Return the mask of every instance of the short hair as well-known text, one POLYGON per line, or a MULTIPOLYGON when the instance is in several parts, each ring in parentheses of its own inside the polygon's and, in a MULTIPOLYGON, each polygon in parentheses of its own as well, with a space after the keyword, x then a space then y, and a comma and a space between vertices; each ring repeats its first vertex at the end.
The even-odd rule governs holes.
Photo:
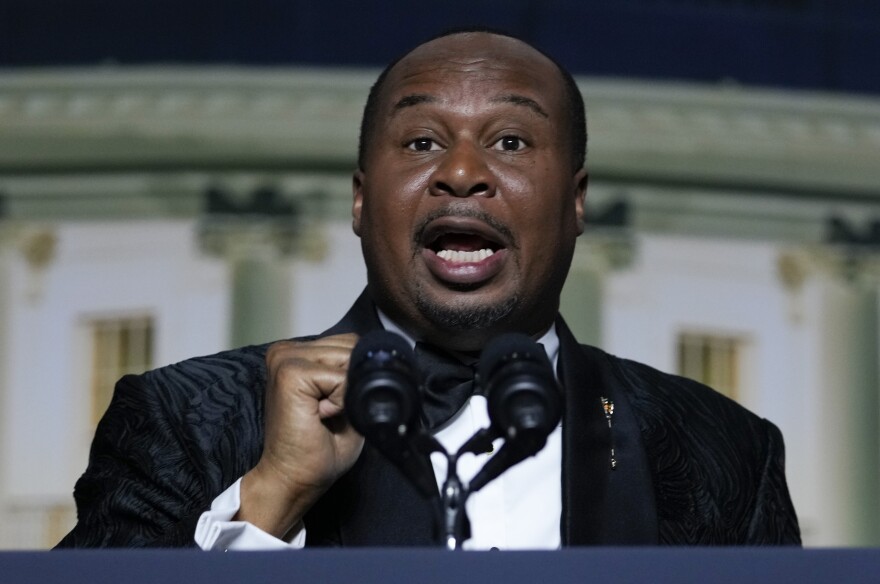
MULTIPOLYGON (((448 36, 471 33, 486 33, 506 37, 523 42, 551 61, 561 75, 565 90, 570 127, 571 155, 571 163, 575 171, 583 167, 586 159, 587 143, 586 115, 583 98, 571 74, 553 58, 524 40, 507 33, 487 28, 471 28, 453 29, 434 36, 418 46, 448 36)), ((379 102, 379 96, 389 73, 401 60, 411 53, 413 49, 393 60, 384 68, 371 88, 364 109, 361 123, 358 150, 358 166, 363 171, 365 164, 366 152, 372 141, 376 131, 379 102)))

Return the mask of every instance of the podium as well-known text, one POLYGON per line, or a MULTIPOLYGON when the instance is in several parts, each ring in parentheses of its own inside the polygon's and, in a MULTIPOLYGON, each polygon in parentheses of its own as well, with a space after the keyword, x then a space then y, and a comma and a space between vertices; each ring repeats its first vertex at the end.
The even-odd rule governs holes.
POLYGON ((816 583, 852 584, 880 582, 880 549, 698 548, 586 548, 533 552, 455 552, 431 549, 385 549, 376 548, 258 552, 204 552, 196 550, 81 550, 0 553, 0 581, 4 584, 148 584, 304 583, 309 584, 443 584, 468 582, 492 584, 594 583, 599 584, 668 584, 816 583))

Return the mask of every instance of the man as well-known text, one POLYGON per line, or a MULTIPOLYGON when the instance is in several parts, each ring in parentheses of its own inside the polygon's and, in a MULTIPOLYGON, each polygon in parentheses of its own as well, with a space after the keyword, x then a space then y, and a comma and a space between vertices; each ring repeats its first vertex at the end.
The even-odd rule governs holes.
MULTIPOLYGON (((192 545, 197 523, 202 547, 274 547, 278 545, 431 545, 435 527, 432 509, 403 477, 352 429, 342 412, 349 355, 359 335, 384 326, 438 352, 476 353, 498 334, 517 330, 541 341, 555 365, 564 392, 565 415, 544 452, 509 471, 526 470, 483 506, 496 509, 474 523, 474 536, 487 548, 493 540, 490 532, 503 522, 502 547, 549 547, 592 544, 755 544, 800 542, 797 523, 784 479, 781 435, 775 427, 701 385, 578 345, 558 315, 559 297, 583 222, 586 186, 584 105, 570 76, 545 55, 517 39, 492 33, 470 32, 442 36, 418 47, 385 70, 370 95, 362 124, 359 169, 354 176, 353 230, 361 239, 368 275, 367 291, 339 324, 319 337, 246 348, 182 363, 120 381, 114 399, 97 432, 88 469, 75 488, 80 521, 60 546, 192 545)), ((465 409, 433 427, 438 437, 466 433, 485 418, 477 397, 465 397, 465 409)))

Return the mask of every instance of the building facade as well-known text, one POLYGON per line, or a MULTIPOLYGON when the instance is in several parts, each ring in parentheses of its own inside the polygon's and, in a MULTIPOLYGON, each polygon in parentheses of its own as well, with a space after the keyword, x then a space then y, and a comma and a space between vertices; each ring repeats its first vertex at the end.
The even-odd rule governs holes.
MULTIPOLYGON (((333 324, 364 287, 365 277, 358 240, 350 231, 351 181, 361 109, 375 71, 204 68, 37 69, 0 74, 0 548, 38 548, 53 545, 73 523, 72 486, 85 467, 92 434, 117 376, 244 344, 317 332, 333 324)), ((580 241, 563 298, 563 313, 578 336, 611 352, 705 381, 781 427, 786 439, 789 484, 808 545, 879 545, 880 536, 880 412, 878 298, 880 262, 880 100, 827 94, 581 78, 590 127, 588 229, 580 241)))

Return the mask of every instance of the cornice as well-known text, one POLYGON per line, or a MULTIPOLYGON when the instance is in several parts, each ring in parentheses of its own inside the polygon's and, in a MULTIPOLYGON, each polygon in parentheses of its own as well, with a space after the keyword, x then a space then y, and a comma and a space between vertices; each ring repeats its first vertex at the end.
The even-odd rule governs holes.
POLYGON ((606 176, 633 179, 643 175, 649 182, 659 181, 692 184, 735 186, 765 190, 801 191, 826 195, 880 197, 880 99, 793 91, 772 91, 729 86, 702 86, 682 84, 650 84, 628 81, 584 81, 581 86, 587 103, 591 138, 591 168, 606 176))
MULTIPOLYGON (((0 71, 0 174, 24 174, 172 170, 251 170, 347 172, 355 165, 357 134, 363 102, 377 71, 211 67, 110 68, 0 71)), ((880 198, 880 99, 791 91, 771 91, 729 86, 713 86, 581 78, 579 83, 587 103, 590 129, 589 168, 593 177, 600 179, 752 189, 819 193, 824 197, 880 198)))
POLYGON ((373 75, 354 71, 339 71, 215 68, 155 68, 107 69, 0 72, 0 169, 7 172, 99 170, 204 167, 227 167, 322 168, 353 164, 360 112, 373 75))

